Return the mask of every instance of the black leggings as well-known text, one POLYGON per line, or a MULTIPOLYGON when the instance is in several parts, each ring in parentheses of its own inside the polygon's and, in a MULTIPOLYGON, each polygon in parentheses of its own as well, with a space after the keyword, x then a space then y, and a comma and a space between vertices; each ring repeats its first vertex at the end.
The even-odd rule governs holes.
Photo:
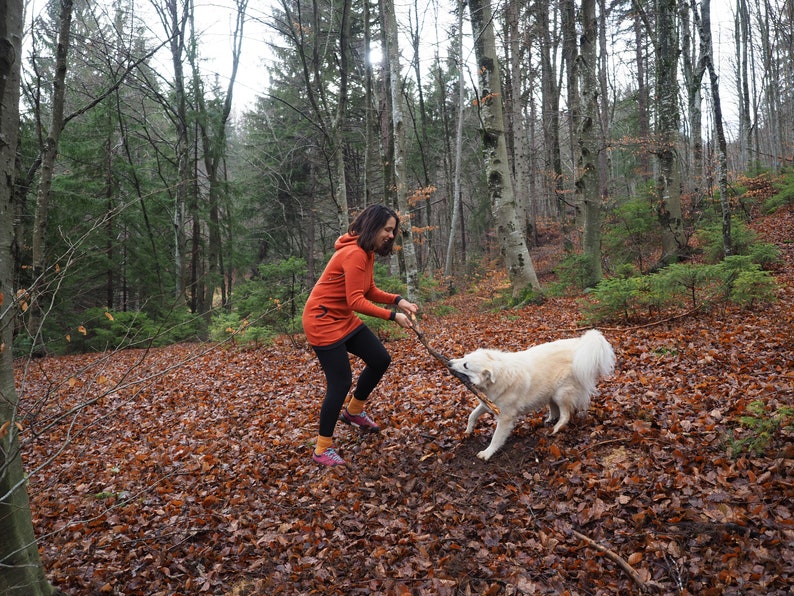
POLYGON ((365 401, 381 379, 391 362, 391 356, 381 342, 366 325, 361 325, 360 329, 344 342, 330 349, 314 349, 325 374, 327 383, 326 394, 321 408, 319 435, 332 438, 336 423, 346 397, 352 385, 352 371, 348 352, 360 357, 366 365, 359 377, 353 394, 358 400, 365 401))

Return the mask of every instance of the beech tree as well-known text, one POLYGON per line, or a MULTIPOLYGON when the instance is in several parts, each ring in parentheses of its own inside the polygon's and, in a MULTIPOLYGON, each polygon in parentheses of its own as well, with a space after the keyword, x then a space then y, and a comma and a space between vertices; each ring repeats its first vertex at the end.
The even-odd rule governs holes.
POLYGON ((582 26, 581 49, 578 59, 580 64, 577 70, 580 78, 578 95, 581 102, 577 132, 579 149, 576 189, 579 200, 577 204, 582 213, 583 237, 583 250, 588 263, 587 286, 595 285, 602 278, 601 263, 601 235, 600 231, 601 219, 600 203, 601 199, 598 161, 599 153, 597 126, 599 122, 596 48, 597 24, 595 6, 595 0, 582 0, 581 13, 582 26))
POLYGON ((388 195, 394 196, 396 204, 404 219, 401 223, 400 230, 406 275, 408 300, 418 301, 419 275, 412 231, 411 212, 408 203, 408 194, 406 142, 406 126, 402 87, 402 77, 399 56, 398 30, 393 0, 381 0, 389 76, 389 92, 391 100, 391 129, 393 133, 394 158, 391 170, 393 185, 388 195))
POLYGON ((714 65, 711 32, 711 11, 710 0, 701 0, 699 14, 693 0, 693 10, 700 35, 700 43, 702 60, 709 73, 713 109, 718 148, 718 175, 722 221, 723 252, 726 257, 732 254, 731 221, 731 211, 727 177, 727 145, 724 127, 718 76, 714 65))
POLYGON ((513 297, 517 298, 528 288, 539 290, 540 286, 528 249, 523 227, 518 214, 507 152, 502 102, 503 98, 498 58, 495 41, 490 0, 474 0, 469 3, 478 66, 479 96, 477 102, 481 119, 481 132, 486 163, 485 170, 492 210, 496 225, 499 244, 511 284, 513 297))
POLYGON ((677 261, 686 245, 682 220, 680 163, 678 151, 680 120, 680 114, 678 96, 678 61, 680 50, 677 23, 677 0, 658 0, 656 4, 656 92, 655 96, 656 126, 656 146, 658 166, 658 173, 656 179, 656 191, 658 195, 656 203, 656 210, 662 233, 662 261, 667 263, 677 261))

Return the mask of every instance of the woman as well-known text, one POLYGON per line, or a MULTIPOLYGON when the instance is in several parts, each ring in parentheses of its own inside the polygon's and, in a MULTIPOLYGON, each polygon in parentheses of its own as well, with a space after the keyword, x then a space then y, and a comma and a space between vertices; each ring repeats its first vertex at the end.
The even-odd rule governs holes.
POLYGON ((361 212, 350 225, 348 231, 336 241, 334 254, 314 287, 304 308, 302 320, 307 340, 316 353, 326 377, 327 389, 320 413, 319 433, 313 456, 314 461, 327 466, 347 465, 334 449, 332 438, 337 419, 368 432, 378 432, 381 428, 363 411, 366 401, 391 362, 391 356, 380 341, 355 313, 392 320, 405 329, 413 326, 408 315, 416 313, 419 307, 398 295, 385 292, 375 286, 373 274, 375 254, 386 256, 391 254, 399 223, 398 215, 390 208, 374 204, 361 212), (365 363, 348 406, 342 410, 345 399, 352 385, 352 372, 348 352, 360 357, 365 363), (378 306, 372 302, 395 305, 402 313, 378 306))

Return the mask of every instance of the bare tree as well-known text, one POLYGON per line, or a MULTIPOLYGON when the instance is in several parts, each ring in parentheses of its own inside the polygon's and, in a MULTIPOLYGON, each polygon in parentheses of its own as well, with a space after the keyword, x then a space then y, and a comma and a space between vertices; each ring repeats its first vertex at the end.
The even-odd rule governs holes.
POLYGON ((727 181, 727 144, 724 129, 718 76, 714 66, 711 33, 711 21, 710 0, 701 0, 699 15, 693 1, 693 12, 699 29, 701 52, 702 59, 709 73, 715 125, 718 147, 718 160, 719 168, 718 179, 722 217, 723 252, 727 256, 732 254, 731 221, 731 211, 727 181))
POLYGON ((507 22, 509 55, 510 91, 507 96, 510 118, 512 137, 513 168, 515 179, 516 204, 520 220, 525 223, 527 238, 531 238, 535 223, 531 215, 530 202, 532 198, 529 193, 530 161, 525 120, 523 94, 524 83, 523 66, 528 61, 524 54, 520 26, 522 16, 521 9, 523 3, 518 0, 510 0, 507 5, 507 22))
MULTIPOLYGON (((328 45, 322 28, 320 3, 316 0, 311 1, 310 22, 305 22, 308 18, 299 2, 296 11, 289 0, 280 0, 279 5, 285 16, 279 30, 292 44, 297 54, 305 86, 306 97, 311 110, 314 124, 322 136, 322 144, 327 147, 328 169, 336 212, 339 232, 346 231, 350 221, 346 181, 339 178, 345 174, 344 159, 344 148, 341 144, 347 97, 347 66, 348 48, 345 48, 341 63, 333 60, 343 72, 337 72, 340 84, 337 110, 333 111, 323 70, 328 59, 327 52, 337 50, 334 44, 328 45)), ((340 29, 340 43, 348 43, 350 0, 342 0, 342 21, 340 29)))
MULTIPOLYGON (((204 285, 205 291, 201 313, 209 313, 212 309, 213 297, 223 274, 220 212, 221 208, 221 197, 225 194, 224 182, 221 178, 221 166, 226 157, 227 149, 227 127, 232 105, 233 92, 240 60, 245 19, 248 0, 236 0, 235 28, 233 33, 232 70, 219 114, 213 114, 208 111, 202 90, 199 68, 193 52, 190 53, 194 76, 194 85, 198 91, 197 98, 199 130, 201 139, 208 190, 208 222, 207 277, 204 285)), ((226 304, 226 285, 223 283, 223 303, 226 304)))
POLYGON ((540 35, 541 89, 542 121, 546 159, 547 180, 551 181, 550 185, 553 190, 554 202, 560 215, 564 215, 564 206, 563 195, 564 191, 562 167, 560 132, 560 108, 558 76, 555 66, 556 43, 553 39, 551 21, 549 17, 554 3, 539 0, 535 5, 536 9, 536 18, 540 35))
POLYGON ((402 78, 400 68, 397 22, 393 0, 381 0, 390 84, 391 115, 394 145, 394 155, 392 171, 393 186, 392 193, 396 198, 398 209, 404 219, 400 226, 408 299, 414 301, 418 300, 419 277, 408 198, 406 139, 406 128, 402 89, 402 78))
POLYGON ((703 177, 704 173, 702 115, 702 81, 705 70, 705 63, 698 49, 701 45, 692 43, 692 24, 690 16, 691 8, 688 3, 682 3, 680 10, 682 50, 682 62, 684 82, 686 88, 690 131, 691 157, 689 161, 692 175, 687 177, 689 181, 689 189, 694 195, 693 208, 697 208, 700 204, 704 189, 703 177))
POLYGON ((336 111, 333 121, 332 131, 336 185, 336 196, 340 217, 340 232, 345 233, 349 224, 349 215, 344 137, 344 132, 347 120, 348 87, 349 69, 349 47, 351 32, 351 0, 341 0, 342 4, 340 15, 341 20, 339 28, 339 88, 336 111))
POLYGON ((175 284, 175 297, 180 300, 184 299, 186 274, 184 269, 185 263, 183 252, 185 245, 185 217, 190 189, 190 143, 188 127, 188 114, 183 63, 186 40, 190 0, 181 6, 177 0, 150 0, 159 18, 168 40, 173 71, 174 97, 172 110, 176 133, 175 156, 178 172, 173 213, 175 284))
POLYGON ((12 596, 36 596, 53 594, 55 590, 46 579, 37 548, 27 490, 27 479, 23 469, 20 454, 19 432, 21 425, 17 416, 18 398, 16 391, 12 349, 14 322, 23 295, 17 296, 13 283, 14 257, 12 248, 13 232, 15 161, 19 128, 20 71, 22 54, 23 0, 9 0, 0 3, 0 537, 0 593, 12 596))
POLYGON ((479 94, 478 105, 480 112, 482 138, 486 161, 485 172, 501 253, 504 258, 512 288, 512 296, 517 299, 529 288, 541 290, 529 253, 523 228, 518 216, 508 158, 504 128, 503 99, 492 17, 490 0, 474 0, 469 3, 478 66, 479 94))
POLYGON ((461 169, 463 145, 463 129, 465 94, 465 66, 463 62, 463 35, 462 31, 464 7, 464 0, 459 0, 457 7, 457 37, 458 79, 457 84, 458 92, 457 115, 454 156, 455 163, 453 174, 454 179, 452 200, 453 204, 446 258, 445 262, 444 273, 448 277, 452 274, 453 250, 456 232, 459 222, 461 223, 461 244, 463 248, 461 252, 465 263, 465 238, 462 223, 461 169))
POLYGON ((575 186, 578 197, 577 207, 582 210, 583 240, 583 248, 585 256, 588 260, 588 273, 587 286, 594 285, 602 278, 601 263, 601 254, 600 205, 601 199, 598 163, 598 130, 597 125, 599 121, 598 98, 597 61, 596 43, 598 30, 595 7, 595 0, 582 0, 581 8, 582 30, 580 45, 578 73, 580 78, 579 93, 581 104, 577 134, 579 149, 577 176, 575 186))
POLYGON ((637 0, 633 0, 634 9, 640 14, 648 31, 654 33, 654 46, 656 75, 655 86, 655 111, 656 115, 655 146, 657 164, 656 187, 657 196, 655 207, 662 235, 662 263, 676 262, 686 246, 681 209, 681 181, 678 148, 680 120, 680 111, 678 97, 678 60, 680 51, 677 22, 677 0, 657 0, 655 29, 651 26, 643 5, 637 0))
POLYGON ((51 117, 41 159, 41 168, 36 199, 32 246, 32 262, 34 278, 39 280, 37 294, 33 299, 29 322, 31 335, 34 339, 34 345, 40 341, 40 327, 46 299, 46 276, 48 267, 46 249, 49 209, 53 175, 60 137, 64 126, 64 112, 66 77, 68 69, 68 59, 73 8, 72 0, 61 0, 59 16, 59 26, 51 107, 51 117))
MULTIPOLYGON (((735 38, 737 77, 738 81, 739 129, 738 135, 739 145, 739 168, 746 169, 749 162, 749 155, 752 145, 752 137, 753 133, 752 118, 754 110, 751 104, 750 85, 749 86, 750 75, 749 54, 751 50, 750 33, 751 24, 748 4, 746 0, 736 0, 735 29, 735 38)), ((701 11, 706 7, 701 6, 701 11)))

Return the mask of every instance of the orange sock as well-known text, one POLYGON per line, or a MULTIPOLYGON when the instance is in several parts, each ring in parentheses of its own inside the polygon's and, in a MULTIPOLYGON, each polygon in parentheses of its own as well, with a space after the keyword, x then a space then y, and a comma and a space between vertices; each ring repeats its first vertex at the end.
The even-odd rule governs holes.
POLYGON ((353 396, 348 404, 347 409, 348 413, 354 416, 361 414, 364 409, 365 401, 361 401, 354 397, 353 396))
POLYGON ((315 450, 316 455, 320 455, 325 452, 327 448, 332 447, 333 441, 332 437, 325 437, 318 434, 315 450))

